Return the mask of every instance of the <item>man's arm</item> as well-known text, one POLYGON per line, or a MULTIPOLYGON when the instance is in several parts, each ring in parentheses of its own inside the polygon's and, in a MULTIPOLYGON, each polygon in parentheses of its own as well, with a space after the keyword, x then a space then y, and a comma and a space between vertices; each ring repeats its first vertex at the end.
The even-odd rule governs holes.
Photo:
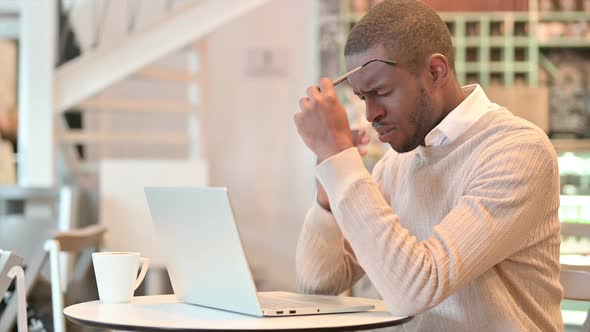
MULTIPOLYGON (((329 210, 329 203, 327 194, 318 180, 317 198, 313 205, 307 213, 299 239, 296 254, 297 284, 300 291, 304 293, 327 294, 339 294, 353 286, 365 273, 359 264, 349 243, 344 237, 333 215, 329 210), (325 207, 322 202, 326 203, 325 207)), ((384 158, 373 167, 373 175, 378 182, 381 178, 383 173, 384 158)), ((359 150, 361 156, 365 154, 364 150, 359 150)), ((366 142, 362 138, 359 142, 366 142)))
POLYGON ((459 201, 457 205, 435 228, 431 237, 421 242, 399 223, 399 219, 383 196, 373 178, 362 170, 362 162, 354 149, 349 149, 328 160, 318 168, 318 177, 325 186, 336 221, 344 236, 349 242, 359 262, 392 312, 399 315, 413 315, 431 308, 499 262, 512 255, 523 247, 527 238, 544 223, 543 227, 552 227, 559 203, 558 173, 554 155, 546 142, 519 142, 509 145, 504 145, 500 151, 491 151, 478 159, 477 173, 470 181, 471 185, 459 201))
POLYGON ((296 263, 297 285, 300 292, 314 294, 337 295, 348 289, 363 276, 364 272, 360 266, 349 244, 344 237, 331 213, 320 206, 318 202, 314 202, 306 216, 297 246, 296 255, 296 263))

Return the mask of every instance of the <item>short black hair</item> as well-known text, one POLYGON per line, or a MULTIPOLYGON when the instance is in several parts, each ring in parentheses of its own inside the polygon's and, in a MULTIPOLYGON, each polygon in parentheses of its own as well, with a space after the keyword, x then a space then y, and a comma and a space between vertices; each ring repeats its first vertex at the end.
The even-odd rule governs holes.
POLYGON ((423 64, 427 56, 436 53, 440 53, 446 57, 452 70, 454 69, 454 54, 451 36, 445 24, 439 15, 431 8, 420 1, 414 0, 385 0, 373 7, 352 29, 345 46, 344 54, 347 56, 364 52, 371 48, 382 45, 392 58, 387 60, 394 60, 401 64, 405 65, 410 72, 417 73, 423 64))

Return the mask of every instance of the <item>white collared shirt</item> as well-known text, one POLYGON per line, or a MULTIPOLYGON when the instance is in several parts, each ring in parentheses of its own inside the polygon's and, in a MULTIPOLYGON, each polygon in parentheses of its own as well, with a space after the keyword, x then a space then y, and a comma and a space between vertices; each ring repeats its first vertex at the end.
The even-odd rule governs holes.
POLYGON ((429 132, 425 138, 425 146, 438 146, 449 143, 453 141, 466 131, 484 115, 487 111, 501 108, 500 106, 491 102, 486 95, 481 86, 476 84, 466 86, 461 88, 467 97, 434 128, 429 132))

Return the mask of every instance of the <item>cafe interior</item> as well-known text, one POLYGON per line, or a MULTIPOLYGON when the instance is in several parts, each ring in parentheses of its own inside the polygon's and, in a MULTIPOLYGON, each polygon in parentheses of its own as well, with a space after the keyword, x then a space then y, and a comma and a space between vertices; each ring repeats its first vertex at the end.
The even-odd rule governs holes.
MULTIPOLYGON (((145 198, 144 187, 226 187, 256 289, 296 291, 295 251, 303 220, 315 196, 315 156, 302 142, 293 123, 299 100, 320 77, 336 78, 346 71, 343 47, 351 28, 380 0, 0 0, 0 296, 0 332, 17 330, 17 321, 25 316, 29 331, 99 331, 66 320, 61 312, 69 305, 98 299, 91 252, 138 252, 152 263, 135 296, 173 293, 163 252, 145 198), (22 284, 9 274, 12 266, 21 266, 24 276, 22 284), (18 304, 21 292, 26 298, 26 311, 18 304)), ((561 306, 565 331, 590 331, 590 82, 590 0, 422 0, 440 14, 453 38, 456 74, 461 85, 478 83, 492 101, 538 126, 548 135, 557 154, 560 180, 561 265, 564 296, 561 306)), ((369 171, 391 147, 381 142, 365 117, 365 106, 346 83, 336 87, 351 127, 365 129, 370 139, 363 162, 369 171)), ((380 298, 366 276, 346 293, 352 296, 380 298)))

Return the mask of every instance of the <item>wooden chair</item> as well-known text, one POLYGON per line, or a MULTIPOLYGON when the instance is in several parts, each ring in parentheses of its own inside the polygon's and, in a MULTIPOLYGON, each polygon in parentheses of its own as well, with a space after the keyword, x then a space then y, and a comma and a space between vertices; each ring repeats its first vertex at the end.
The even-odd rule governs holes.
POLYGON ((45 248, 48 254, 50 262, 52 303, 53 310, 54 332, 64 332, 66 329, 65 319, 63 315, 64 303, 71 303, 75 298, 81 285, 83 284, 84 278, 89 270, 92 263, 91 252, 99 251, 106 228, 104 225, 92 225, 84 228, 66 232, 60 232, 55 234, 52 239, 46 241, 45 248), (60 253, 65 252, 77 254, 78 258, 74 265, 74 271, 72 275, 72 279, 66 285, 62 283, 61 274, 60 253), (68 297, 64 300, 64 294, 68 297))
MULTIPOLYGON (((22 258, 9 251, 0 250, 0 295, 4 294, 13 280, 16 280, 16 296, 13 296, 9 301, 17 301, 18 305, 17 314, 17 324, 19 332, 26 332, 28 329, 27 323, 26 292, 24 271, 20 264, 22 264, 22 258)), ((13 314, 10 311, 6 310, 2 313, 2 317, 13 314)), ((13 319, 13 317, 9 317, 9 319, 13 319)))

